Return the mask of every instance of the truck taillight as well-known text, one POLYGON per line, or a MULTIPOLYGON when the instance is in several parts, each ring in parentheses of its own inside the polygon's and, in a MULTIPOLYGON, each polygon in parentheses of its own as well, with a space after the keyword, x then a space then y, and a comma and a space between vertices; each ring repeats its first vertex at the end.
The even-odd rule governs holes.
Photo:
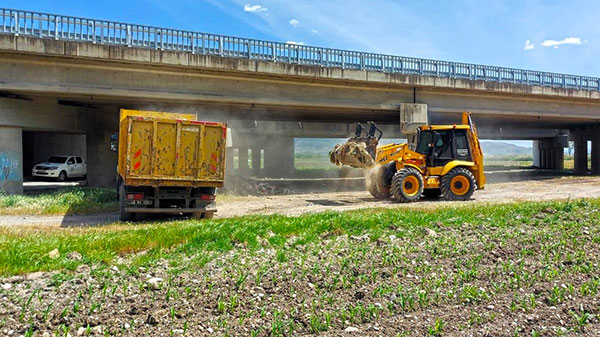
POLYGON ((142 193, 130 193, 132 194, 127 194, 127 199, 130 200, 140 200, 144 198, 144 194, 142 193))
POLYGON ((202 194, 201 196, 200 194, 200 199, 203 200, 215 200, 215 195, 211 194, 202 194))

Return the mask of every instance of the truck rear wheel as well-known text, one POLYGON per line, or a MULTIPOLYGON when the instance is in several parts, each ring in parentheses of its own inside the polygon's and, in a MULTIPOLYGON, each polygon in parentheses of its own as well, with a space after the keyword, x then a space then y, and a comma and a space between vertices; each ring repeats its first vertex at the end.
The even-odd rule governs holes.
POLYGON ((423 193, 424 183, 421 173, 415 169, 410 167, 406 167, 397 171, 392 178, 391 193, 395 200, 399 202, 411 202, 418 201, 423 193))
POLYGON ((193 218, 198 219, 212 219, 214 216, 215 211, 208 211, 206 212, 200 212, 194 213, 192 214, 193 218))
POLYGON ((447 174, 441 178, 441 189, 443 198, 447 200, 456 201, 464 201, 469 199, 472 195, 475 189, 476 183, 475 178, 471 172, 463 167, 458 167, 453 169, 447 174))
POLYGON ((130 212, 126 212, 125 210, 126 204, 126 200, 125 189, 123 184, 119 184, 119 203, 120 221, 131 221, 132 219, 132 213, 130 212))

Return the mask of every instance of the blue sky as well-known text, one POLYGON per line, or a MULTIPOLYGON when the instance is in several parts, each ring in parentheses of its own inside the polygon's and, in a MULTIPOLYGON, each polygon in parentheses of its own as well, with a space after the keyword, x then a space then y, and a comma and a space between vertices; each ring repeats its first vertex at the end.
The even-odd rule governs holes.
POLYGON ((349 0, 306 0, 286 1, 264 0, 122 0, 78 1, 4 0, 0 6, 113 20, 280 41, 293 41, 311 45, 438 59, 595 76, 599 76, 600 34, 597 23, 600 16, 600 1, 541 1, 537 0, 517 1, 477 1, 457 0, 453 1, 349 0))
POLYGON ((427 1, 377 0, 303 0, 287 1, 265 0, 113 0, 81 1, 3 0, 1 7, 22 9, 160 26, 286 42, 293 41, 303 44, 381 53, 557 72, 593 76, 600 76, 600 30, 597 25, 600 15, 600 1, 575 0, 571 1, 548 0, 506 1, 434 0, 427 1))

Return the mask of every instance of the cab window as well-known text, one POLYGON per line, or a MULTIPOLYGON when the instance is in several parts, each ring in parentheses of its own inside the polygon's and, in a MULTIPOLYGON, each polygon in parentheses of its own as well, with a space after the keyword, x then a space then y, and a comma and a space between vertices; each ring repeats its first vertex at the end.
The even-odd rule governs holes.
POLYGON ((68 161, 67 159, 67 164, 70 165, 75 163, 75 162, 73 157, 69 157, 68 161))
POLYGON ((435 143, 435 147, 434 151, 437 155, 437 159, 442 159, 449 160, 453 159, 452 136, 452 130, 441 130, 437 132, 440 134, 440 139, 436 145, 435 143))
POLYGON ((83 162, 81 157, 74 157, 76 158, 76 162, 79 164, 81 164, 83 162))
POLYGON ((468 138, 467 137, 466 130, 455 130, 456 156, 457 160, 463 160, 470 161, 471 159, 469 148, 468 138))
POLYGON ((415 152, 422 154, 427 155, 429 150, 429 146, 432 142, 433 134, 433 132, 429 131, 421 131, 419 134, 417 145, 415 152))
POLYGON ((445 130, 433 131, 429 130, 420 132, 417 146, 416 151, 421 154, 428 155, 431 149, 430 145, 434 145, 434 150, 438 158, 452 158, 452 130, 445 130), (436 144, 432 144, 434 136, 434 132, 440 135, 439 139, 436 144))

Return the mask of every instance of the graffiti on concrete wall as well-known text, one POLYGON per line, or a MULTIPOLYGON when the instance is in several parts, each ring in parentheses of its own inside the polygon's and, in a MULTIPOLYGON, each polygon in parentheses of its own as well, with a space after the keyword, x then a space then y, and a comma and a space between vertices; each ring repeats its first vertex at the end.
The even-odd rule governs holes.
POLYGON ((20 158, 16 155, 12 153, 6 152, 0 152, 0 181, 18 181, 22 179, 22 174, 20 166, 20 158))

